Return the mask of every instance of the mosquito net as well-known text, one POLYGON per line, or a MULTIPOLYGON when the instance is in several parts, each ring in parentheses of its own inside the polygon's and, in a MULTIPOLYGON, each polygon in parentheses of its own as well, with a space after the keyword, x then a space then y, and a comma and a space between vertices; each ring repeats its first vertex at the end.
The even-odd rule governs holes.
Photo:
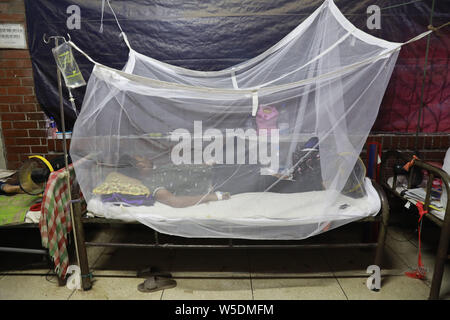
POLYGON ((202 72, 169 65, 141 54, 130 48, 129 59, 122 72, 96 63, 89 80, 82 108, 74 127, 70 151, 78 180, 91 212, 111 218, 139 221, 161 232, 188 237, 225 237, 255 239, 302 239, 377 213, 380 207, 380 201, 371 183, 365 176, 365 168, 359 156, 376 116, 400 49, 401 44, 384 41, 356 29, 340 12, 332 1, 325 1, 317 10, 277 44, 262 54, 246 62, 221 71, 202 72))

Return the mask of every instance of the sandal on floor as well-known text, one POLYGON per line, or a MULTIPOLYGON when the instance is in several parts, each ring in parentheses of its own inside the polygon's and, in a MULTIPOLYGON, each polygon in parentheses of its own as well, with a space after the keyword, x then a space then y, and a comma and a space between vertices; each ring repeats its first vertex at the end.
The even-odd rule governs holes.
POLYGON ((170 273, 166 272, 163 271, 156 267, 149 267, 138 271, 137 273, 137 277, 142 278, 152 277, 154 276, 171 278, 172 276, 170 273))
POLYGON ((151 277, 147 279, 142 283, 138 285, 138 291, 146 293, 151 292, 155 292, 161 290, 168 289, 176 287, 177 284, 175 280, 167 278, 153 277, 151 277))

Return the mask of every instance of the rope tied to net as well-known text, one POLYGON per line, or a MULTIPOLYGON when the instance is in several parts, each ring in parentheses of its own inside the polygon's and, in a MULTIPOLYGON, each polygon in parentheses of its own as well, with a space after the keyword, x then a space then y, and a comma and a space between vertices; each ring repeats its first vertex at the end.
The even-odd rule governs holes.
POLYGON ((450 21, 448 22, 443 24, 437 27, 435 27, 432 25, 431 24, 427 26, 428 30, 430 30, 434 32, 435 32, 441 29, 442 28, 447 26, 450 25, 450 21))

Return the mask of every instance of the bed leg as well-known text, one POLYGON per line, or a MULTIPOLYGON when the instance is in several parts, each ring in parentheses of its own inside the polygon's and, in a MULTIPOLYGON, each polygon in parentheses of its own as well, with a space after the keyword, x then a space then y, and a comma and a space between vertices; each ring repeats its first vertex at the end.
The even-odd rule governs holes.
POLYGON ((432 279, 429 300, 435 300, 439 299, 440 289, 443 276, 445 263, 447 259, 448 255, 449 240, 450 234, 450 208, 448 203, 447 208, 445 216, 444 222, 441 228, 441 232, 439 244, 436 256, 434 270, 432 279))
POLYGON ((82 288, 84 290, 91 290, 92 286, 87 255, 87 252, 85 242, 85 238, 83 226, 81 219, 81 203, 78 201, 73 203, 74 213, 74 229, 76 232, 76 240, 78 249, 79 257, 79 261, 81 274, 82 288))
POLYGON ((387 230, 389 221, 390 211, 388 200, 386 195, 383 189, 377 184, 373 183, 380 197, 381 201, 381 215, 382 215, 380 223, 380 228, 379 230, 377 246, 375 260, 375 264, 381 268, 382 261, 385 244, 385 240, 387 235, 387 230))

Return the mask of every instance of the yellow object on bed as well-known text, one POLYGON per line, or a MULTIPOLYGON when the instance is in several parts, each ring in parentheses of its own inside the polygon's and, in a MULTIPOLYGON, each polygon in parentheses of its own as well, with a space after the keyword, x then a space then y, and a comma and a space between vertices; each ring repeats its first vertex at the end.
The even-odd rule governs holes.
POLYGON ((131 178, 117 172, 113 172, 108 175, 103 183, 94 188, 93 193, 100 195, 106 195, 110 194, 117 193, 128 195, 145 195, 147 196, 151 194, 150 190, 145 186, 139 180, 131 178))

